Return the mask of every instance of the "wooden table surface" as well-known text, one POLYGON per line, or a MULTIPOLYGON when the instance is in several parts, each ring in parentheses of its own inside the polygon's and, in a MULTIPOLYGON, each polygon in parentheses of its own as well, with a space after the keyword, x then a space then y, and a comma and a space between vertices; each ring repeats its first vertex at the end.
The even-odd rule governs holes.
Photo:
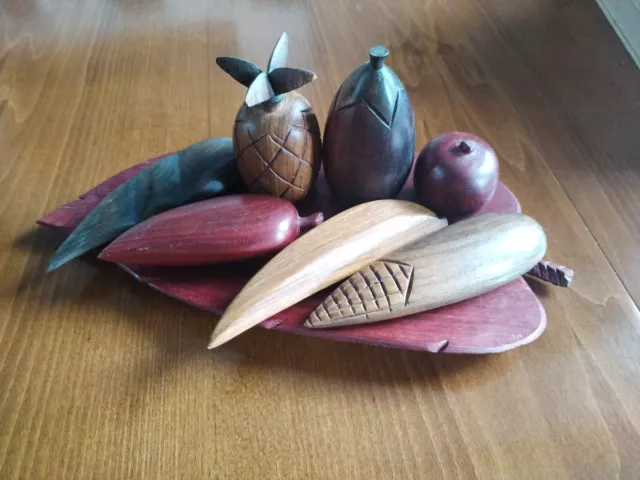
POLYGON ((640 137, 640 73, 592 0, 406 0, 400 1, 226 0, 0 0, 0 478, 327 478, 637 479, 640 475, 640 137), (245 91, 214 64, 217 55, 238 55, 265 66, 272 45, 284 29, 291 37, 290 65, 313 69, 320 78, 303 89, 323 125, 333 95, 345 76, 366 58, 369 45, 390 45, 389 63, 406 86, 415 110, 418 146, 440 132, 458 129, 486 137, 500 154, 502 180, 517 194, 525 211, 546 227, 549 243, 547 259, 572 266, 578 274, 570 290, 534 286, 547 309, 549 325, 535 343, 497 356, 436 355, 330 342, 255 329, 213 352, 204 348, 217 318, 150 291, 114 267, 84 258, 46 276, 43 269, 61 237, 34 227, 36 218, 127 166, 210 136, 228 135, 245 91))

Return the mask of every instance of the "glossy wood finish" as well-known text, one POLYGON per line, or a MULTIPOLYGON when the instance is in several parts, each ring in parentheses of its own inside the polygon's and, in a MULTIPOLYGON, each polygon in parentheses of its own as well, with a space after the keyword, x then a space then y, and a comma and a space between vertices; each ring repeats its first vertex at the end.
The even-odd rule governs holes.
POLYGON ((302 230, 319 225, 324 220, 321 212, 308 217, 300 218, 296 209, 290 202, 272 196, 246 194, 228 196, 194 203, 156 215, 130 229, 107 246, 99 255, 100 260, 141 265, 168 266, 201 265, 248 259, 279 251, 298 237, 302 230))
POLYGON ((40 225, 59 230, 68 235, 72 232, 91 211, 114 190, 121 185, 135 176, 144 169, 173 154, 167 154, 145 160, 111 176, 81 195, 76 199, 69 201, 52 211, 46 214, 36 222, 40 225))
MULTIPOLYGON (((449 226, 385 256, 362 269, 339 285, 314 311, 304 324, 310 328, 329 328, 378 322, 434 309, 484 294, 514 280, 534 267, 544 257, 547 241, 542 227, 529 217, 521 214, 493 213, 464 220, 449 226)), ((518 309, 512 308, 514 320, 518 322, 518 309)))
POLYGON ((468 354, 481 355, 500 353, 529 344, 541 336, 547 326, 547 316, 538 299, 521 277, 516 280, 483 295, 438 309, 426 311, 385 322, 351 325, 338 328, 310 328, 304 323, 312 314, 323 297, 319 295, 313 297, 317 302, 302 302, 295 307, 298 311, 295 316, 266 320, 261 326, 280 331, 325 339, 434 353, 468 354))
POLYGON ((301 87, 316 79, 315 74, 308 70, 289 68, 285 66, 288 54, 288 34, 283 33, 272 51, 267 68, 267 72, 263 72, 259 67, 246 60, 235 57, 222 56, 216 58, 216 64, 238 82, 248 88, 244 103, 250 107, 269 101, 275 102, 281 100, 281 95, 301 87))
POLYGON ((421 238, 446 226, 448 221, 436 217, 428 210, 415 203, 401 200, 378 200, 347 209, 315 228, 280 252, 252 277, 227 308, 212 333, 209 348, 218 347, 265 320, 319 291, 351 275, 367 264, 405 245, 421 238))
POLYGON ((306 99, 296 92, 288 92, 282 100, 274 104, 263 104, 252 107, 243 106, 237 113, 234 128, 234 152, 243 181, 252 193, 266 193, 295 202, 304 198, 315 181, 320 165, 321 140, 317 119, 306 99))
POLYGON ((325 175, 333 193, 342 205, 349 206, 364 202, 387 198, 394 198, 402 189, 411 170, 415 149, 415 126, 413 110, 404 85, 391 69, 383 63, 390 52, 383 46, 374 46, 369 51, 369 61, 357 67, 343 82, 336 93, 330 108, 324 131, 322 158, 325 175))
POLYGON ((0 218, 0 478, 329 478, 634 479, 640 469, 640 315, 627 290, 640 301, 638 245, 640 174, 637 168, 640 74, 594 2, 559 0, 473 0, 380 2, 325 1, 86 0, 82 2, 3 0, 0 15, 0 218), (319 80, 302 88, 323 126, 333 94, 372 44, 389 45, 388 64, 404 82, 415 110, 418 146, 442 131, 467 130, 488 139, 500 156, 502 181, 517 194, 525 212, 541 223, 548 234, 548 260, 573 267, 577 276, 568 290, 531 283, 547 309, 549 325, 535 343, 503 354, 482 357, 427 354, 341 343, 253 329, 217 351, 205 351, 202 342, 216 322, 212 315, 164 297, 98 261, 77 261, 47 276, 41 274, 60 237, 44 230, 33 233, 33 221, 126 167, 215 135, 229 136, 243 92, 214 62, 220 54, 266 60, 284 22, 291 37, 299 40, 289 62, 318 72, 319 80))
POLYGON ((414 182, 418 198, 421 204, 440 216, 450 219, 463 218, 477 211, 493 197, 499 180, 499 164, 496 152, 483 138, 464 132, 448 132, 435 137, 424 146, 416 160, 414 182))
POLYGON ((233 134, 234 153, 242 179, 252 193, 266 193, 295 202, 304 198, 313 185, 320 167, 321 142, 318 121, 309 103, 301 94, 291 91, 303 86, 316 78, 313 72, 285 67, 288 54, 288 37, 285 32, 277 42, 270 57, 266 73, 246 61, 230 57, 217 57, 217 64, 239 82, 248 87, 244 103, 237 112, 233 134))
POLYGON ((226 137, 217 137, 199 142, 181 151, 164 157, 153 163, 105 197, 103 201, 94 208, 71 233, 57 250, 47 269, 51 271, 89 251, 110 242, 128 229, 152 216, 164 211, 198 200, 234 193, 241 190, 242 184, 233 154, 232 141, 226 137))
MULTIPOLYGON (((265 328, 327 339, 438 353, 468 353, 481 354, 502 352, 532 342, 540 336, 546 327, 546 315, 541 304, 524 280, 519 279, 490 293, 434 311, 417 314, 393 322, 328 330, 305 329, 304 322, 328 292, 319 292, 262 322, 261 326, 265 328)), ((138 280, 169 296, 193 306, 221 315, 234 298, 264 263, 257 261, 197 268, 154 268, 119 264, 122 268, 138 280)), ((129 171, 133 175, 137 169, 132 167, 81 196, 83 200, 70 202, 41 220, 41 225, 68 232, 81 220, 69 215, 69 210, 86 211, 101 201, 97 193, 108 194, 107 187, 116 188, 118 180, 123 181, 129 171)), ((493 212, 521 212, 519 202, 504 185, 499 184, 495 196, 476 214, 481 215, 493 212)), ((325 180, 321 174, 311 197, 314 202, 305 202, 307 211, 323 211, 330 215, 335 204, 325 180)), ((561 278, 554 272, 565 267, 551 265, 546 261, 543 268, 534 269, 534 273, 548 281, 561 278)), ((416 199, 409 182, 402 194, 405 198, 416 199)))

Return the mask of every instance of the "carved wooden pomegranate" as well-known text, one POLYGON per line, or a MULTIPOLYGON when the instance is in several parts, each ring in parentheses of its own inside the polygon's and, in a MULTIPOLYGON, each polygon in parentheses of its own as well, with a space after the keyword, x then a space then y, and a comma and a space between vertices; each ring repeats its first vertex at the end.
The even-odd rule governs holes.
POLYGON ((370 61, 360 66, 343 82, 332 103, 324 132, 323 159, 325 175, 333 193, 343 205, 347 206, 378 199, 395 197, 403 187, 411 169, 415 147, 415 131, 413 111, 404 86, 391 69, 384 65, 384 61, 389 52, 385 47, 378 46, 370 48, 370 61))
POLYGON ((274 48, 265 73, 251 63, 234 57, 217 57, 217 64, 237 81, 248 87, 244 105, 238 111, 234 127, 233 139, 234 153, 242 179, 252 193, 266 193, 295 202, 305 197, 315 181, 320 166, 321 144, 318 121, 310 105, 302 95, 292 91, 314 80, 316 75, 310 71, 285 67, 288 48, 287 34, 283 34, 274 48))

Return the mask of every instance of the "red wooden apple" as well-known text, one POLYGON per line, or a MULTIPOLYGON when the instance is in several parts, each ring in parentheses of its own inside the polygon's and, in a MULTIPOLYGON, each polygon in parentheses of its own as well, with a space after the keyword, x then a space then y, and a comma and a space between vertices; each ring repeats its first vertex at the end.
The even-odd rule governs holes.
POLYGON ((458 218, 470 215, 477 211, 493 197, 497 186, 499 167, 496 153, 486 141, 472 134, 461 132, 443 133, 434 138, 423 148, 416 161, 414 184, 419 201, 425 206, 441 217, 458 218))

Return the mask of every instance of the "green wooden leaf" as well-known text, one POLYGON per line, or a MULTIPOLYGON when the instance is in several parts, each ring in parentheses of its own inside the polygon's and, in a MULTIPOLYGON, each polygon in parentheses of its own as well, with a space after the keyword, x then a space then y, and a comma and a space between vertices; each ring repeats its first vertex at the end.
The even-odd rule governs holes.
POLYGON ((200 142, 167 157, 150 166, 109 194, 89 213, 60 246, 48 267, 49 272, 88 251, 109 242, 133 226, 158 213, 192 202, 238 191, 242 184, 233 154, 232 140, 224 137, 217 137, 200 142))

